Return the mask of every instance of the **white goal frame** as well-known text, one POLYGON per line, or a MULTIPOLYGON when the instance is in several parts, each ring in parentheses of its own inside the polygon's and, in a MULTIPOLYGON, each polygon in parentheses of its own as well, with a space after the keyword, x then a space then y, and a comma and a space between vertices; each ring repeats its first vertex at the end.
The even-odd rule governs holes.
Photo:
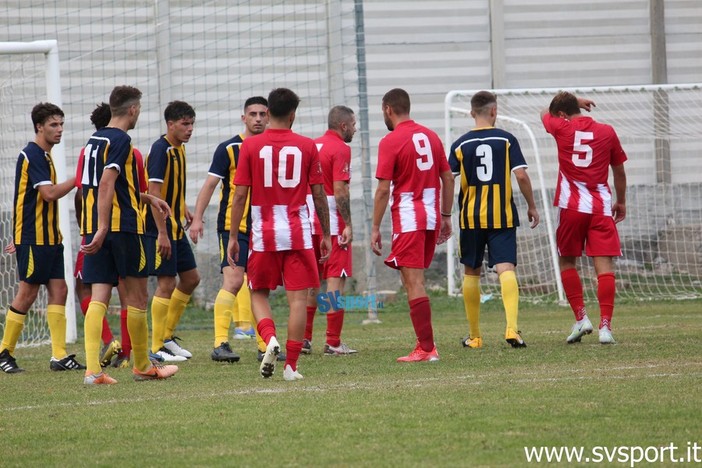
MULTIPOLYGON (((44 54, 46 59, 46 100, 62 108, 62 97, 60 83, 60 74, 58 44, 57 40, 41 40, 30 42, 0 42, 0 55, 11 54, 44 54)), ((73 266, 74 262, 72 248, 71 219, 68 204, 64 198, 59 200, 59 216, 60 228, 63 236, 64 252, 64 269, 68 292, 66 307, 66 341, 73 344, 77 339, 77 330, 75 304, 75 282, 73 276, 73 266)), ((67 180, 67 170, 64 141, 52 148, 52 156, 55 166, 58 181, 67 180)))

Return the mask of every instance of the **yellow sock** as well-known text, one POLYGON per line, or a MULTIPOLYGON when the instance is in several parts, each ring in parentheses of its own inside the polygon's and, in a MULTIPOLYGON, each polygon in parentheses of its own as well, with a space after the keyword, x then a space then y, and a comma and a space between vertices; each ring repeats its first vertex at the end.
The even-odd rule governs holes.
MULTIPOLYGON (((240 313, 238 303, 239 302, 235 299, 234 303, 232 304, 231 319, 235 326, 238 326, 239 322, 240 313)), ((241 294, 241 290, 240 293, 238 294, 241 294)))
POLYGON ((164 337, 170 301, 169 299, 155 296, 154 295, 151 306, 152 328, 152 340, 151 351, 154 353, 158 352, 163 346, 164 337))
POLYGON ((24 326, 24 323, 26 318, 26 314, 20 314, 8 309, 6 316, 5 328, 1 344, 0 345, 0 352, 7 349, 11 355, 14 354, 15 347, 18 341, 24 326))
POLYGON ((166 324, 166 328, 164 338, 171 338, 174 334, 181 317, 190 299, 191 295, 184 293, 176 288, 173 292, 171 296, 166 324))
POLYGON ((101 344, 102 342, 101 337, 103 322, 107 309, 107 304, 95 301, 91 301, 85 316, 84 325, 84 333, 86 357, 86 363, 87 371, 93 373, 98 373, 102 371, 99 360, 101 344))
POLYGON ((464 275, 462 288, 464 304, 466 315, 469 325, 469 334, 470 338, 477 338, 481 337, 480 326, 480 277, 472 275, 464 275))
POLYGON ((239 310, 238 325, 241 329, 246 330, 250 329, 254 323, 254 319, 251 306, 251 298, 246 274, 244 276, 244 282, 237 296, 237 301, 239 310))
POLYGON ((148 355, 148 327, 146 314, 146 310, 139 309, 128 305, 127 310, 127 325, 132 345, 132 350, 134 357, 134 367, 143 372, 151 366, 148 355))
POLYGON ((231 320, 232 308, 236 300, 236 296, 223 289, 220 289, 216 297, 214 305, 214 327, 215 337, 214 346, 215 348, 224 342, 229 342, 228 337, 231 320))
POLYGON ((515 271, 504 271, 499 277, 501 288, 502 299, 504 305, 507 325, 506 327, 516 332, 518 331, 518 317, 519 291, 515 271))
POLYGON ((65 305, 49 304, 47 307, 47 320, 50 332, 52 349, 52 357, 58 359, 62 359, 67 356, 66 345, 66 326, 65 305))

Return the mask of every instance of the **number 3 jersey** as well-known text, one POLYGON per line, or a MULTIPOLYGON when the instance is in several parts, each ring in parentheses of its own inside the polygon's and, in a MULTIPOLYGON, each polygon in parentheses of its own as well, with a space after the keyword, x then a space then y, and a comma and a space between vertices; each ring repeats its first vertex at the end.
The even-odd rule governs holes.
POLYGON ((285 129, 267 129, 264 133, 246 138, 241 147, 234 185, 250 186, 251 239, 250 248, 254 251, 277 251, 309 249, 313 248, 310 224, 310 215, 306 203, 306 197, 309 185, 324 183, 317 149, 313 140, 285 129))
POLYGON ((626 161, 627 157, 614 130, 611 126, 594 121, 591 117, 583 116, 568 120, 546 113, 542 119, 545 130, 555 138, 558 149, 559 173, 554 202, 554 206, 565 209, 577 210, 578 212, 611 216, 612 194, 608 184, 609 166, 618 166, 626 161))
POLYGON ((452 144, 449 156, 449 164, 453 173, 460 176, 460 187, 459 200, 461 229, 500 229, 517 227, 519 223, 518 214, 513 198, 511 174, 515 169, 528 167, 517 139, 512 134, 494 127, 475 128, 463 135, 452 144))
POLYGON ((424 230, 437 230, 440 226, 439 212, 441 183, 440 174, 450 170, 446 158, 442 142, 435 132, 411 120, 407 120, 400 123, 379 142, 376 179, 392 180, 391 201, 392 230, 393 234, 424 230))

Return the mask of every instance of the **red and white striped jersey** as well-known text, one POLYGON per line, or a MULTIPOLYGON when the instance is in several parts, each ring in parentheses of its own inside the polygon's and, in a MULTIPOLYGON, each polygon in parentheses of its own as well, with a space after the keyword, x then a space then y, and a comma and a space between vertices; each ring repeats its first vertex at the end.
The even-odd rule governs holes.
POLYGON ((450 170, 441 140, 435 132, 411 120, 400 122, 379 144, 376 178, 392 181, 391 200, 392 230, 394 234, 423 230, 436 230, 440 228, 440 219, 439 215, 441 184, 440 174, 450 170))
MULTIPOLYGON (((339 235, 345 229, 345 223, 337 207, 334 191, 334 181, 350 181, 351 171, 351 150, 338 133, 329 129, 325 134, 314 141, 319 152, 319 158, 324 178, 324 189, 328 199, 330 218, 330 235, 339 235)), ((307 204, 313 220, 312 227, 312 234, 322 235, 321 225, 315 211, 311 193, 307 194, 307 204)))
POLYGON ((616 133, 611 126, 594 121, 591 117, 584 116, 568 120, 546 113, 542 120, 546 131, 554 136, 558 149, 559 172, 554 201, 554 206, 565 209, 569 209, 584 213, 612 216, 612 194, 608 183, 609 167, 623 164, 628 159, 616 133))
POLYGON ((269 129, 261 134, 246 138, 242 144, 239 157, 238 167, 233 184, 250 186, 251 240, 250 248, 255 251, 276 251, 309 249, 313 248, 310 224, 310 216, 306 202, 306 195, 311 184, 323 184, 323 179, 317 150, 313 140, 295 133, 290 130, 276 129, 269 129))

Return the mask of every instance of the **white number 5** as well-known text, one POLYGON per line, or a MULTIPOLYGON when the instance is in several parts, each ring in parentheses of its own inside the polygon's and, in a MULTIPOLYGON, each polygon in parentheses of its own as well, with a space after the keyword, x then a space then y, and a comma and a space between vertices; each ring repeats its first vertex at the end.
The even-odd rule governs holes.
POLYGON ((416 160, 417 167, 422 171, 429 170, 433 165, 433 155, 428 137, 423 133, 415 133, 412 137, 416 152, 419 156, 416 160))
POLYGON ((587 167, 592 163, 593 153, 591 146, 583 143, 583 140, 593 141, 593 132, 588 132, 576 131, 573 146, 573 150, 580 153, 573 153, 572 158, 573 164, 578 167, 587 167))

